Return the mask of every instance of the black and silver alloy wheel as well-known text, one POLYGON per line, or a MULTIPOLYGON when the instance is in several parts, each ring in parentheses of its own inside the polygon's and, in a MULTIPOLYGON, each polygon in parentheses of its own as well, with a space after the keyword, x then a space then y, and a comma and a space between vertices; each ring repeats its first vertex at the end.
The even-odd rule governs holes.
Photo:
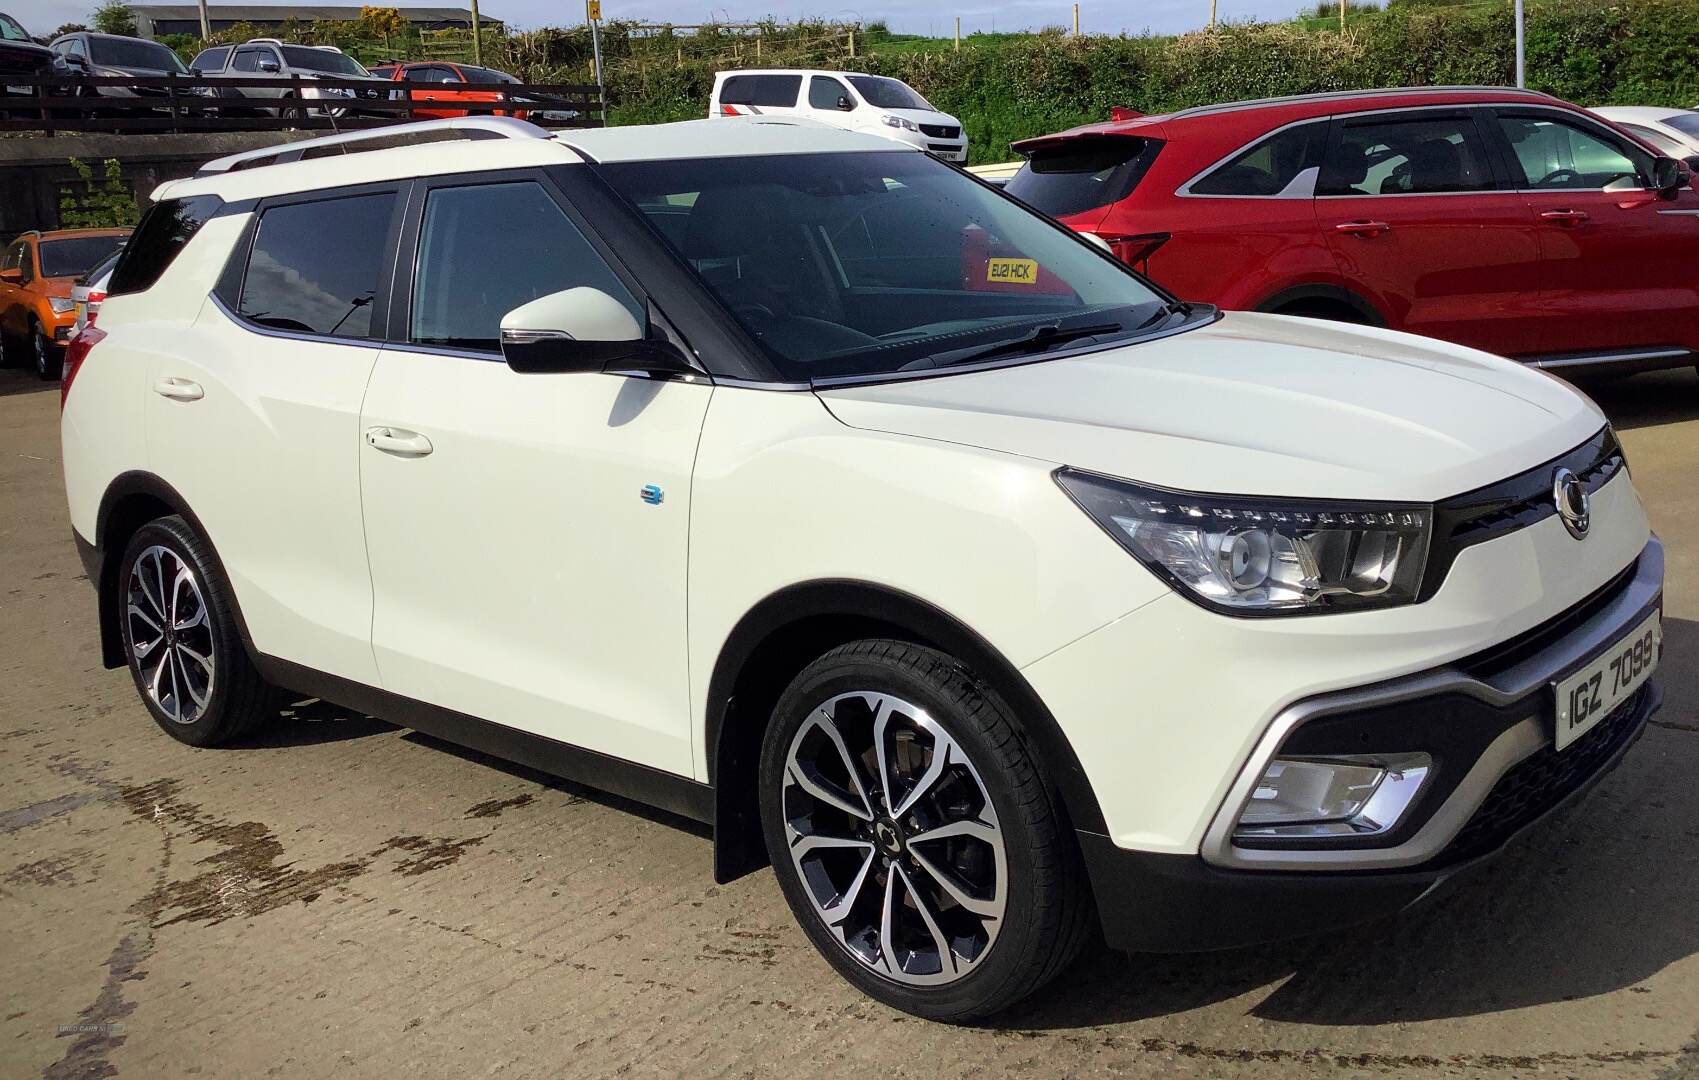
POLYGON ((804 933, 836 972, 872 998, 918 1016, 957 1023, 986 1017, 1009 1007, 1051 980, 1077 955, 1092 927, 1090 893, 1066 814, 1018 719, 999 695, 957 660, 932 648, 893 639, 865 639, 836 647, 803 668, 779 697, 763 739, 757 775, 762 830, 776 877, 804 933))
POLYGON ((810 713, 790 743, 783 794, 789 855, 819 915, 850 955, 873 971, 901 983, 920 986, 952 982, 969 974, 996 944, 1007 896, 1007 858, 1002 834, 985 785, 967 754, 921 707, 893 695, 867 690, 837 694, 810 713))
POLYGON ((214 746, 239 738, 276 713, 276 692, 258 673, 238 631, 239 621, 233 593, 210 544, 180 516, 167 516, 142 525, 125 547, 112 584, 120 636, 136 688, 155 721, 175 739, 197 746, 214 746))
POLYGON ((160 713, 181 724, 193 723, 203 715, 212 696, 217 678, 216 644, 205 598, 195 571, 169 547, 154 544, 136 555, 128 570, 124 622, 127 644, 137 663, 142 687, 160 713))
POLYGON ((44 381, 51 381, 60 375, 60 366, 55 357, 53 348, 45 331, 38 325, 32 327, 31 340, 32 346, 31 357, 34 369, 38 378, 44 381))

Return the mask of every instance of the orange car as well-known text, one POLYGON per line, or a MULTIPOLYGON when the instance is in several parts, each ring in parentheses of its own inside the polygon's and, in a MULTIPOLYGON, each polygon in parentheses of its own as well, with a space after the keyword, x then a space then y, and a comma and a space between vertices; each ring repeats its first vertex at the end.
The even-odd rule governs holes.
POLYGON ((61 348, 70 337, 76 319, 71 294, 75 280, 125 242, 132 230, 125 228, 28 231, 14 240, 0 257, 0 349, 7 364, 26 357, 42 380, 59 377, 61 348))
POLYGON ((504 87, 521 84, 519 79, 506 73, 487 68, 441 61, 379 64, 370 69, 372 73, 396 81, 441 84, 441 88, 409 90, 413 101, 420 103, 431 102, 432 106, 415 105, 414 116, 420 118, 452 118, 473 115, 504 115, 526 120, 528 113, 525 109, 472 111, 451 107, 454 102, 496 103, 510 101, 510 92, 504 87))

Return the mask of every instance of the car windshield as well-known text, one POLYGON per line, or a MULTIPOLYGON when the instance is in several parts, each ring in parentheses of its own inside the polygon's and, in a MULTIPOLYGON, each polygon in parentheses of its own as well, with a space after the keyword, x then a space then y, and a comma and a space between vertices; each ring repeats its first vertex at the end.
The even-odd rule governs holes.
POLYGON ((92 37, 88 39, 92 62, 96 64, 117 67, 146 69, 176 72, 186 72, 185 67, 174 51, 163 45, 138 39, 92 37))
POLYGON ((1669 126, 1687 135, 1699 138, 1699 111, 1689 111, 1666 118, 1663 122, 1669 126))
POLYGON ((122 235, 103 235, 47 240, 40 243, 38 256, 43 277, 75 277, 83 274, 124 244, 126 237, 122 235))
POLYGON ((600 167, 610 183, 632 201, 765 351, 786 382, 887 375, 992 360, 987 350, 1027 356, 1066 341, 1122 337, 1157 326, 1171 315, 1168 301, 1132 272, 1063 229, 943 163, 919 153, 875 151, 625 163, 600 167))
POLYGON ((889 78, 874 76, 851 75, 847 79, 870 105, 877 108, 936 111, 930 103, 903 82, 889 78))
POLYGON ((282 49, 284 59, 289 68, 352 76, 365 76, 369 74, 357 61, 340 52, 304 46, 284 45, 282 49))
POLYGON ((22 26, 9 16, 4 14, 0 14, 0 39, 27 42, 32 40, 22 26))
POLYGON ((514 76, 496 70, 462 65, 460 69, 467 82, 477 84, 516 84, 521 81, 514 76))

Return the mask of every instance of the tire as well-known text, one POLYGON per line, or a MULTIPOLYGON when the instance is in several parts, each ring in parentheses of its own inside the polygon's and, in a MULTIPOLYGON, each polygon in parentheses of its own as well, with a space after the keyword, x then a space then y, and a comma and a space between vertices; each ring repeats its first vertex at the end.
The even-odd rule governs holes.
POLYGON ((1343 305, 1309 305, 1297 304, 1278 309, 1275 314, 1341 323, 1351 325, 1368 325, 1367 321, 1358 313, 1343 305))
POLYGON ((1053 787, 1009 708, 951 657, 920 645, 875 638, 838 647, 803 669, 782 695, 764 739, 758 775, 762 825, 777 878, 795 916, 816 948, 847 981, 885 1005, 931 1020, 967 1023, 1000 1012, 1041 988, 1078 955, 1092 923, 1092 906, 1078 852, 1053 787), (886 747, 883 765, 875 744, 877 732, 886 747), (886 788, 899 813, 889 814, 886 788))
POLYGON ((276 712, 277 693, 256 671, 238 632, 233 593, 209 545, 179 515, 156 519, 138 530, 124 550, 117 584, 120 633, 126 660, 144 704, 162 729, 182 742, 201 747, 219 746, 248 734, 276 712))
MULTIPOLYGON (((304 118, 305 110, 301 106, 293 104, 279 105, 277 113, 280 120, 298 122, 304 118)), ((282 100, 286 102, 294 102, 293 97, 285 96, 282 100)))
POLYGON ((61 362, 53 345, 39 324, 31 323, 29 358, 38 378, 43 381, 54 381, 61 377, 61 362))

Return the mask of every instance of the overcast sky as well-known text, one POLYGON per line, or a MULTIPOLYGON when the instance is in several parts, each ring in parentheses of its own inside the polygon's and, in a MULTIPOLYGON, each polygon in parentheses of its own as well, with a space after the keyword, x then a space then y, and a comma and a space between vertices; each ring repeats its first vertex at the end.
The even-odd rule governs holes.
MULTIPOLYGON (((803 0, 759 0, 755 6, 739 6, 736 0, 603 0, 603 18, 694 23, 709 21, 751 21, 770 16, 782 21, 802 17, 887 22, 896 32, 950 36, 955 16, 960 15, 964 34, 977 30, 1016 30, 1071 23, 1071 0, 1010 0, 998 4, 984 0, 965 0, 957 7, 941 7, 901 0, 850 0, 855 6, 829 7, 803 0)), ((1137 5, 1082 2, 1082 28, 1089 32, 1172 33, 1200 28, 1208 22, 1208 0, 1153 0, 1137 5)), ((525 29, 583 21, 582 0, 480 0, 480 12, 525 29)), ((66 22, 84 22, 100 0, 0 0, 1 4, 34 34, 45 35, 66 22)), ((1219 0, 1219 17, 1224 20, 1279 19, 1290 17, 1305 0, 1219 0)))

